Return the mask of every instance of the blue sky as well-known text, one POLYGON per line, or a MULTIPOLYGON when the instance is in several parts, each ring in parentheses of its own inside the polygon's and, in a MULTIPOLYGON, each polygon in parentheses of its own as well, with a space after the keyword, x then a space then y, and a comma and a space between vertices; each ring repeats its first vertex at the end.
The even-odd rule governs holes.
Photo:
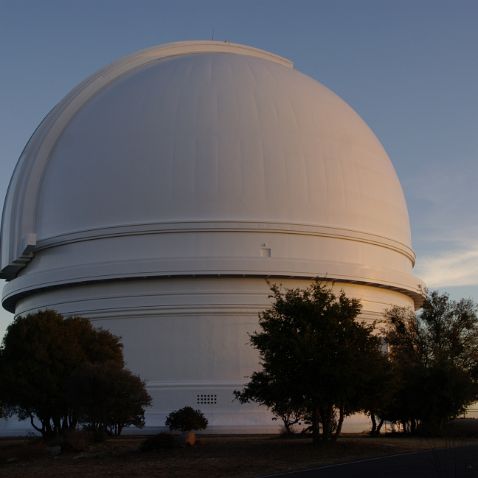
MULTIPOLYGON (((0 198, 4 197, 11 173, 24 145, 45 114, 76 84, 99 68, 126 54, 160 43, 194 39, 215 39, 247 44, 277 53, 292 60, 296 68, 325 84, 355 108, 381 140, 396 168, 407 199, 417 260, 416 271, 431 287, 445 289, 455 297, 478 297, 478 2, 474 0, 256 0, 227 1, 187 0, 114 0, 0 0, 0 198)), ((0 334, 11 318, 10 314, 0 311, 0 334)))

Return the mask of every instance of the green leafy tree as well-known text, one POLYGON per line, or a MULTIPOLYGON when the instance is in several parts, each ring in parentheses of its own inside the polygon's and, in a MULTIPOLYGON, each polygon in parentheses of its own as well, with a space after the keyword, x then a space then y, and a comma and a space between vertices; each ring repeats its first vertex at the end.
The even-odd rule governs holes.
POLYGON ((254 401, 269 407, 272 411, 280 416, 284 411, 305 417, 310 421, 314 442, 335 439, 340 433, 344 417, 365 407, 363 392, 369 384, 367 377, 376 359, 384 360, 380 347, 380 340, 372 334, 373 325, 365 325, 355 320, 360 312, 361 306, 359 300, 348 298, 343 291, 337 295, 327 286, 317 281, 305 289, 282 290, 277 286, 272 287, 273 306, 259 315, 259 323, 261 330, 251 335, 250 342, 260 353, 262 370, 253 373, 249 382, 242 391, 235 393, 240 402, 254 401))
POLYGON ((394 379, 391 387, 392 393, 389 401, 383 409, 384 416, 389 420, 401 422, 405 431, 415 432, 419 429, 433 433, 440 432, 448 419, 455 417, 464 411, 469 404, 476 400, 477 391, 478 349, 478 321, 475 304, 469 300, 452 301, 447 294, 432 291, 427 293, 421 310, 416 314, 410 309, 395 307, 387 312, 389 327, 385 334, 390 347, 390 358, 394 379))
MULTIPOLYGON (((51 309, 21 317, 17 317, 8 328, 0 350, 0 379, 2 384, 0 400, 21 419, 29 419, 33 427, 45 437, 60 435, 69 430, 75 429, 85 417, 84 410, 77 402, 73 401, 69 393, 72 377, 80 370, 96 370, 95 367, 107 366, 109 370, 123 370, 124 364, 122 352, 122 345, 119 338, 104 330, 94 328, 89 320, 77 317, 66 319, 51 309)), ((103 399, 108 398, 106 392, 103 399)))

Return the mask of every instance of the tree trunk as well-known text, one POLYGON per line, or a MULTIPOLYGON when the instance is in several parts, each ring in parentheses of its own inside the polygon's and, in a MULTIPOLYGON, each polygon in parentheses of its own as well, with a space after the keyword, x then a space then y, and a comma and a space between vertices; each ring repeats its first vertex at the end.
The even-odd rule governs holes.
POLYGON ((34 422, 34 417, 31 413, 30 416, 30 422, 32 427, 37 431, 42 434, 42 437, 45 438, 46 434, 45 426, 44 426, 43 422, 41 422, 42 426, 41 428, 37 426, 34 422))
POLYGON ((377 434, 377 425, 375 415, 373 411, 371 411, 370 414, 370 416, 372 424, 372 428, 370 434, 373 436, 377 434))
POLYGON ((326 406, 328 407, 323 407, 320 411, 320 418, 322 425, 322 441, 329 441, 333 438, 332 419, 333 408, 330 406, 326 406))
POLYGON ((343 407, 340 407, 339 410, 339 417, 336 430, 334 436, 334 440, 335 442, 340 435, 343 424, 344 418, 345 416, 343 407))
POLYGON ((287 435, 291 434, 292 432, 291 433, 290 423, 286 416, 282 416, 281 418, 283 422, 284 427, 287 435))
POLYGON ((312 425, 313 443, 314 445, 318 445, 320 441, 319 419, 320 415, 318 409, 319 408, 314 406, 312 412, 312 425))
POLYGON ((417 423, 415 419, 411 419, 410 422, 410 433, 414 435, 417 429, 417 423))
POLYGON ((376 432, 377 432, 377 435, 379 435, 381 431, 381 429, 384 423, 384 419, 382 418, 380 418, 379 424, 378 424, 376 432))
POLYGON ((52 418, 53 424, 53 431, 55 436, 57 437, 61 435, 63 430, 62 422, 61 417, 54 417, 52 418))

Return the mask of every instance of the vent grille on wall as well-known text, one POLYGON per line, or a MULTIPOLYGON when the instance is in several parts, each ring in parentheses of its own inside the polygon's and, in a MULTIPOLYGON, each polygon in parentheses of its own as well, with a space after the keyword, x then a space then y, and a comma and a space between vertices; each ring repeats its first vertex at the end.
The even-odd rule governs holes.
POLYGON ((196 403, 199 405, 213 405, 217 404, 217 394, 198 394, 196 399, 196 403))

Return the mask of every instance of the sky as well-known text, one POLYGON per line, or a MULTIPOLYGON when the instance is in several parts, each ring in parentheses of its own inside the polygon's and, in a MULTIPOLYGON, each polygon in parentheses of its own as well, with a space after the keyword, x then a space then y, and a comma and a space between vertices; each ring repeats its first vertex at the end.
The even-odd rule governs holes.
MULTIPOLYGON (((214 39, 246 44, 273 52, 292 60, 297 69, 329 87, 354 108, 378 136, 395 166, 406 197, 410 216, 413 244, 417 257, 415 272, 429 287, 447 291, 453 298, 468 297, 478 301, 478 4, 475 0, 182 0, 29 0, 0 0, 0 202, 4 198, 10 177, 21 151, 36 127, 49 110, 79 82, 100 68, 125 55, 157 44, 187 40, 214 39)), ((0 337, 13 316, 3 310, 0 314, 0 337)))

